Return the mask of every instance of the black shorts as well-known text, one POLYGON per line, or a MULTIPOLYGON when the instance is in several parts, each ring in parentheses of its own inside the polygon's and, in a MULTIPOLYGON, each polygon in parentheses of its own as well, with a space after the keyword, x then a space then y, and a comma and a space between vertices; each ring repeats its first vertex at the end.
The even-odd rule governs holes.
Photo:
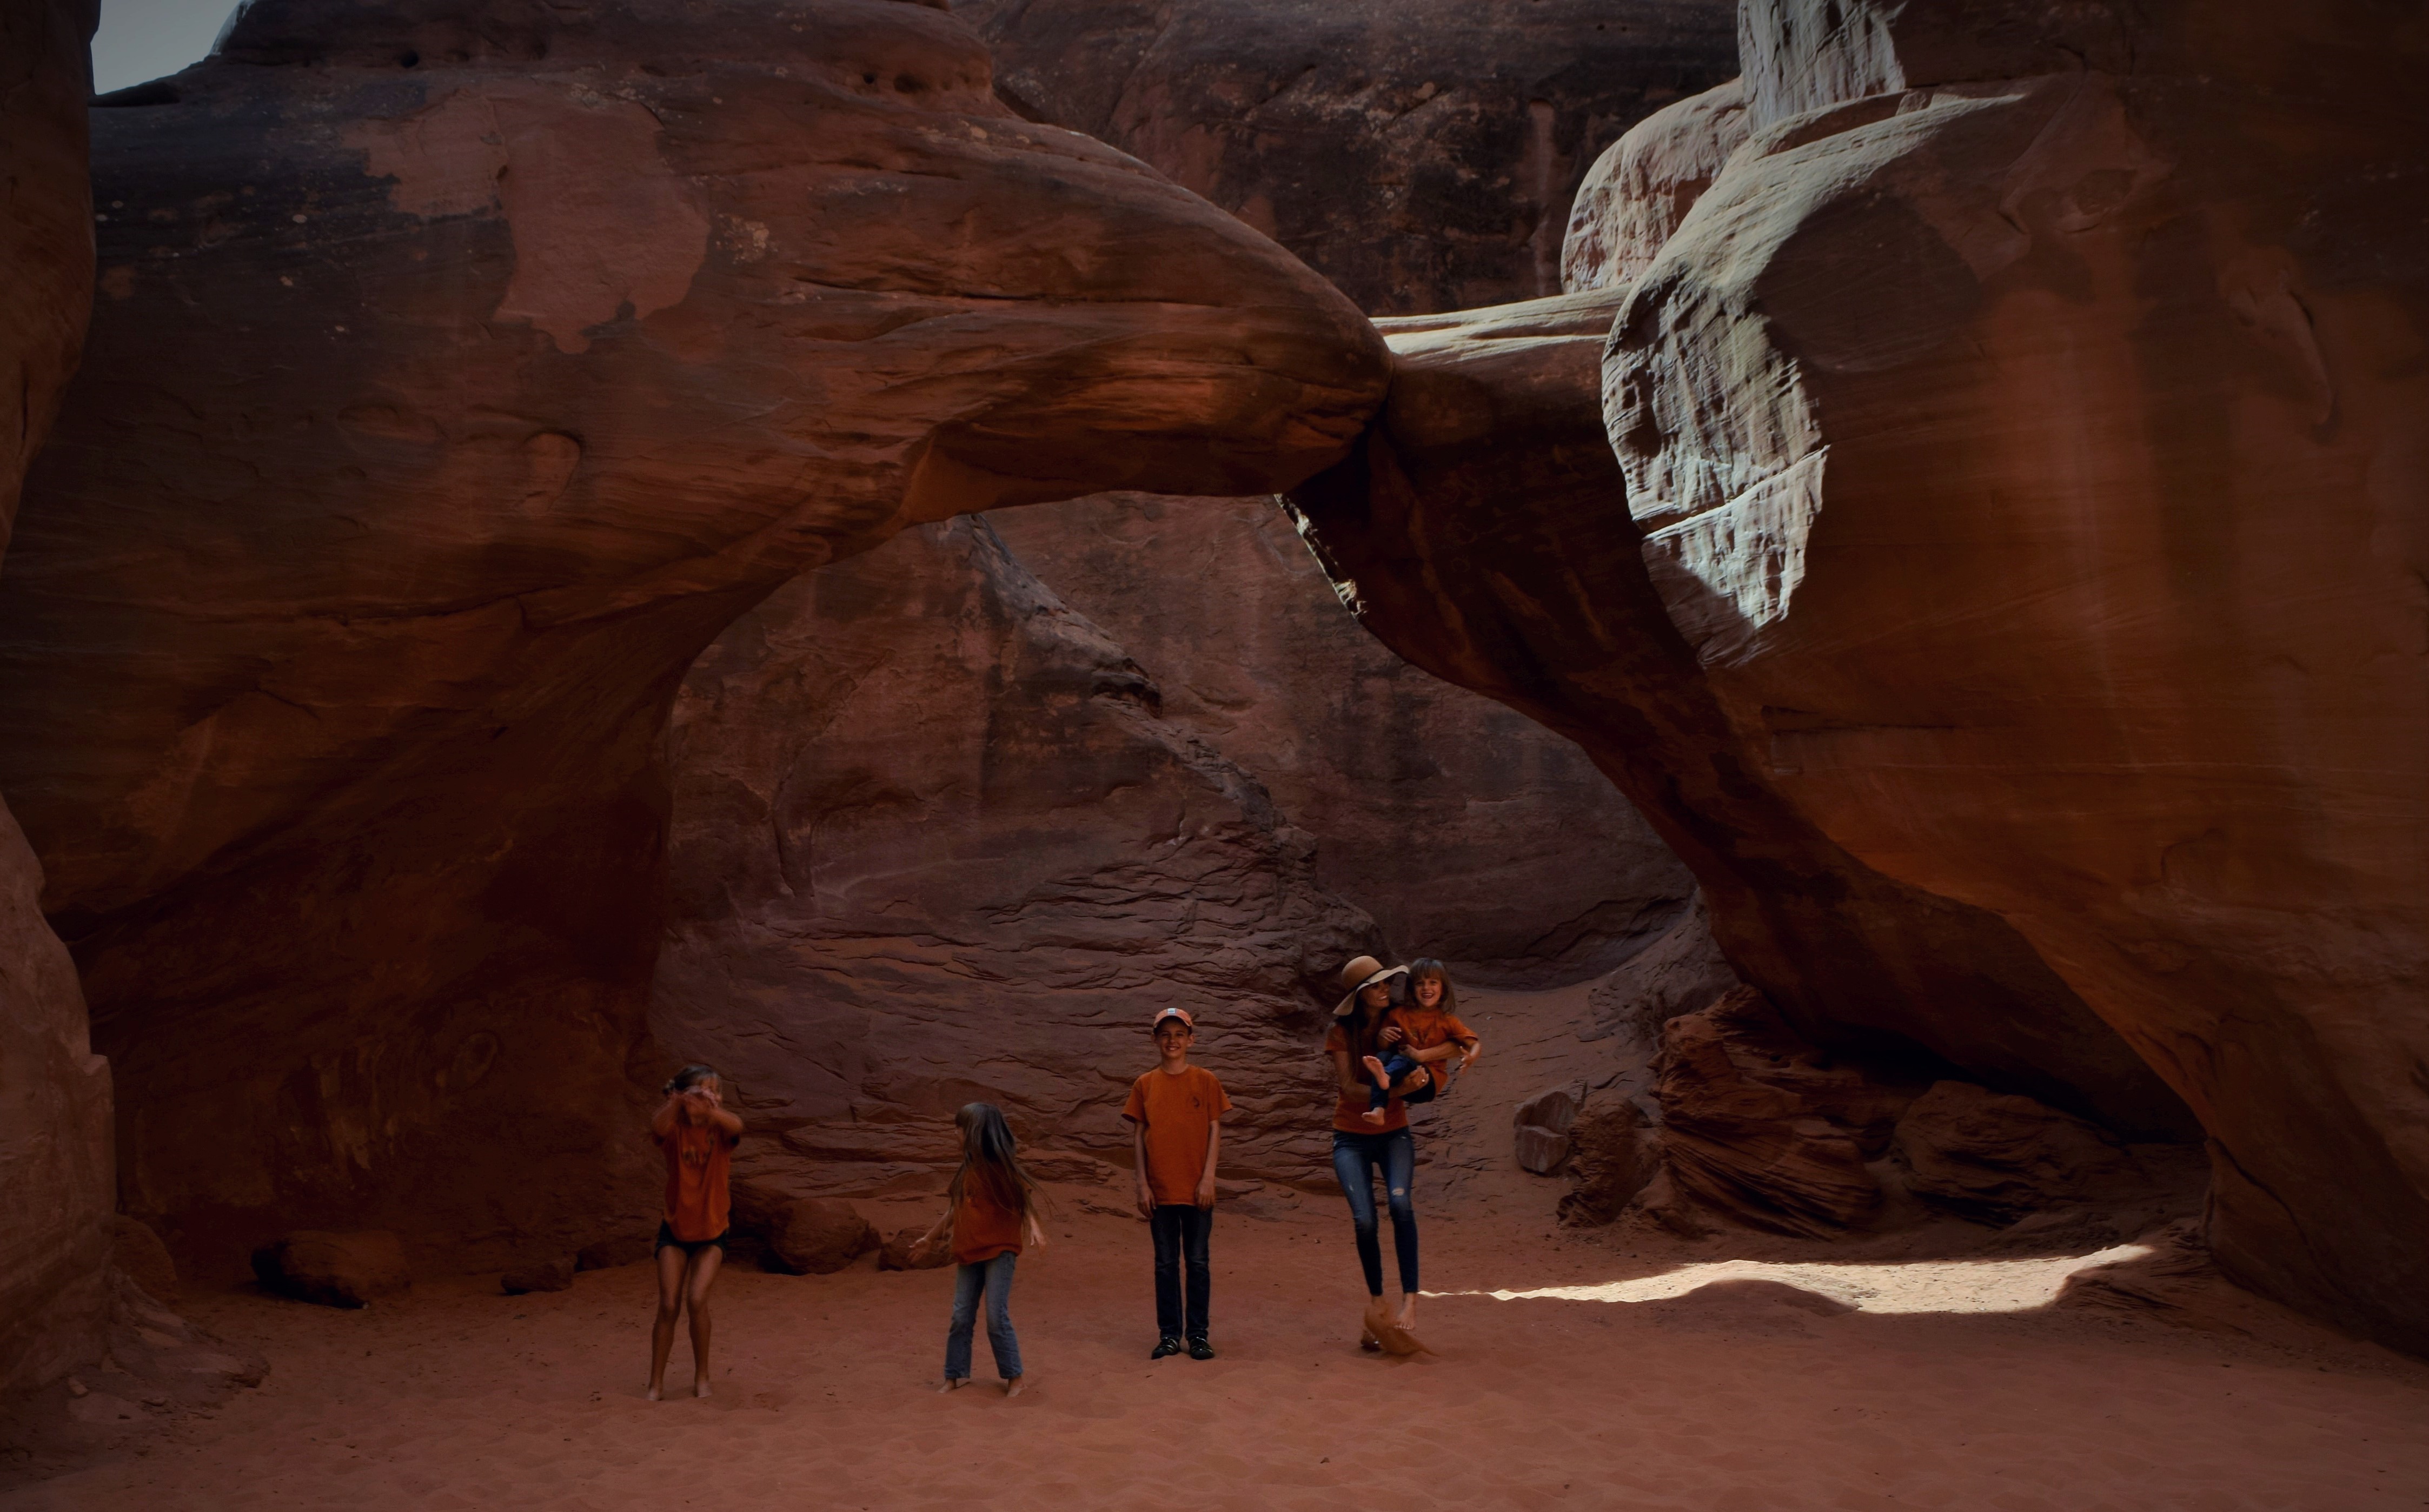
POLYGON ((674 1234, 669 1223, 662 1220, 653 1254, 669 1247, 680 1248, 687 1256, 696 1255, 702 1248, 714 1246, 721 1252, 725 1250, 729 1230, 707 1239, 694 1241, 679 1239, 674 1234))

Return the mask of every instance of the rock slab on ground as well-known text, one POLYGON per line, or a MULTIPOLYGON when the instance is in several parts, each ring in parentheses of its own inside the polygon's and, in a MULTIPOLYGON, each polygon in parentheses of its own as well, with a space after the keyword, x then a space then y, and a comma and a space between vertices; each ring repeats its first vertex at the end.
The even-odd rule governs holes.
POLYGON ((303 1231, 288 1235, 254 1252, 252 1264, 256 1278, 267 1288, 292 1299, 354 1309, 410 1290, 411 1274, 398 1236, 387 1231, 335 1232, 303 1231))
POLYGON ((577 1257, 565 1256, 541 1261, 505 1271, 501 1276, 501 1288, 504 1293, 511 1295, 562 1291, 570 1288, 578 1267, 577 1257))

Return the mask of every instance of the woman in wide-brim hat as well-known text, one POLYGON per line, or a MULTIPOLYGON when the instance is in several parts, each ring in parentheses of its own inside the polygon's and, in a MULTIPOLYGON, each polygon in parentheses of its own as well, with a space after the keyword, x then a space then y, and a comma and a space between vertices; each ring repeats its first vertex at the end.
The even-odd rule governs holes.
MULTIPOLYGON (((1367 1122, 1369 1088, 1360 1070, 1361 1059, 1380 1050, 1395 987, 1406 980, 1406 967, 1386 967, 1374 957, 1362 955, 1344 968, 1339 981, 1346 994, 1335 1007, 1325 1045, 1335 1065, 1339 1094, 1332 1122, 1334 1171, 1352 1212, 1357 1251, 1371 1303, 1380 1304, 1383 1277, 1374 1178, 1383 1175, 1403 1303, 1394 1321, 1403 1330, 1413 1321, 1414 1300, 1419 1288, 1417 1232, 1412 1196, 1414 1157, 1405 1105, 1396 1098, 1389 1100, 1380 1124, 1367 1122)), ((1378 1347, 1371 1325, 1364 1346, 1378 1347)))

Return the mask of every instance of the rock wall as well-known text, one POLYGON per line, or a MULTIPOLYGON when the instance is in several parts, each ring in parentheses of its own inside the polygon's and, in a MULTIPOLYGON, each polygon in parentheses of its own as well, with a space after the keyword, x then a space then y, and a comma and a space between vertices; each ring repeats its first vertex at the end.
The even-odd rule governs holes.
POLYGON ((1359 457, 1292 492, 1315 545, 1366 625, 1396 652, 1439 676, 1485 692, 1579 741, 1694 873, 1710 907, 1712 931, 1736 970, 1773 1000, 1806 1038, 1839 1049, 1917 1046, 1979 1079, 2088 1112, 2137 1136, 2186 1131, 2189 1121, 2173 1095, 2003 921, 1880 874, 1815 829, 1771 785, 1763 763, 1742 750, 1648 576, 1633 523, 1610 507, 1624 488, 1601 419, 1599 356, 1624 291, 1607 290, 1480 311, 1384 323, 1398 363, 1387 406, 1359 457))
MULTIPOLYGON (((39 912, 41 871, 7 807, 0 805, 0 1395, 41 1382, 97 1347, 109 1300, 105 1275, 114 1199, 108 1066, 91 1050, 85 1005, 67 954, 39 912)), ((15 518, 24 472, 45 437, 77 357, 91 301, 92 236, 84 101, 91 91, 87 45, 97 22, 96 7, 77 0, 0 0, 0 162, 6 163, 7 193, 0 201, 0 265, 8 274, 0 293, 0 541, 15 518)))
POLYGON ((283 1228, 385 1226, 465 1261, 570 1243, 650 1197, 632 1075, 663 918, 665 716, 686 667, 727 623, 789 577, 926 519, 1121 486, 1232 493, 1280 485, 1336 456, 1380 391, 1380 347, 1349 304, 1258 235, 1104 146, 1014 117, 993 95, 983 46, 959 21, 921 5, 833 0, 785 9, 637 3, 573 12, 535 4, 256 2, 211 61, 94 112, 101 287, 87 359, 27 493, 0 608, 0 776, 50 874, 44 904, 83 967, 97 1042, 118 1061, 124 1202, 209 1271, 283 1228))
POLYGON ((2429 1349, 2429 1145, 2418 1116, 2429 1061, 2429 108, 2412 83, 2429 51, 2421 20, 2358 5, 1831 7, 1778 3, 1745 8, 1746 99, 1754 134, 1636 287, 1609 355, 1610 418, 1654 585, 1698 662, 1731 739, 1798 814, 1885 876, 2004 918, 2200 1115, 2216 1156, 2211 1243, 2237 1278, 2414 1350, 2429 1349))
POLYGON ((1577 745, 1497 704, 1410 665, 1359 629, 1284 514, 1267 498, 1218 501, 1117 495, 1001 512, 996 523, 1019 558, 1117 640, 1157 680, 1165 716, 1209 741, 1265 786, 1281 814, 1317 838, 1317 881, 1371 913, 1395 952, 1445 957, 1464 979, 1517 988, 1562 985, 1604 973, 1685 918, 1694 885, 1685 869, 1577 745))
POLYGON ((2418 360, 2429 291, 2429 171, 2413 74, 2429 33, 2364 7, 1872 6, 1756 0, 1743 12, 1750 135, 1618 304, 1611 291, 1395 333, 1401 374, 1361 457, 1296 495, 1373 626, 1413 658, 1576 732, 1621 778, 1704 882, 1731 958, 1809 1034, 1892 1028, 1994 1084, 2095 1111, 2121 1128, 2167 1111, 2136 1066, 2154 1068, 2211 1137, 2216 1252, 2239 1280, 2406 1348, 2429 1348, 2422 1256, 2429 1147, 2416 1133, 2422 1034, 2429 690, 2420 673, 2429 524, 2429 393, 2418 360), (1577 354, 1614 312, 1604 398, 1625 492, 1583 428, 1577 354))
MULTIPOLYGON (((1728 4, 1283 6, 1216 0, 1148 8, 1063 0, 961 5, 993 42, 1000 91, 1025 114, 1088 132, 1136 155, 1280 240, 1367 310, 1437 309, 1556 291, 1561 231, 1582 165, 1628 124, 1734 71, 1735 44, 1728 4)), ((1124 494, 1011 511, 995 522, 1023 563, 1115 637, 1165 691, 1165 711, 1257 776, 1291 821, 1317 836, 1320 879, 1373 914, 1395 952, 1444 955, 1471 977, 1513 986, 1548 986, 1598 974, 1677 920, 1693 884, 1659 839, 1573 743, 1394 656, 1355 627, 1286 522, 1264 497, 1221 502, 1124 494)))
POLYGON ((996 53, 998 91, 1024 116, 1078 129, 1128 151, 1275 238, 1374 313, 1426 312, 1558 292, 1567 207, 1588 162, 1623 129, 1665 103, 1707 90, 1738 72, 1727 0, 1336 0, 1319 7, 1265 0, 1189 0, 1153 5, 1099 0, 959 0, 954 10, 975 22, 996 53))
POLYGON ((1303 1180, 1325 1162, 1323 1015, 1311 989, 1374 940, 1371 921, 1315 883, 1314 838, 1290 826, 1257 782, 1185 728, 1158 715, 1159 690, 1119 647, 1026 573, 983 519, 911 529, 876 551, 809 573, 741 618, 691 670, 674 707, 673 919, 650 1023, 669 1054, 715 1065, 732 1078, 752 1127, 736 1169, 746 1178, 810 1192, 854 1195, 934 1187, 959 1157, 952 1112, 973 1099, 999 1103, 1032 1146, 1130 1161, 1119 1108, 1132 1077, 1154 1064, 1147 1020, 1162 1005, 1187 1006, 1198 1022, 1201 1058, 1223 1076, 1238 1105, 1225 1138, 1225 1173, 1303 1180))

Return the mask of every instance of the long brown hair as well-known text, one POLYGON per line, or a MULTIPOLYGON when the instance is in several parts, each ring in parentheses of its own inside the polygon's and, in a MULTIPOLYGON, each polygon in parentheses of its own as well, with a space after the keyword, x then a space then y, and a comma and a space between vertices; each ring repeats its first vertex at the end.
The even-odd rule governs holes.
POLYGON ((1438 958, 1418 958, 1411 964, 1408 977, 1410 1005, 1422 1005, 1416 994, 1416 986, 1429 975, 1442 983, 1442 997, 1436 1007, 1439 1012, 1456 1014, 1456 996, 1454 987, 1445 963, 1438 958))
POLYGON ((1365 988, 1377 985, 1371 981, 1353 992, 1351 1011, 1333 1022, 1341 1027, 1352 1057, 1377 1052, 1381 1017, 1403 1004, 1403 993, 1409 978, 1403 973, 1382 979, 1388 994, 1387 1004, 1379 1009, 1369 1007, 1364 999, 1365 988))
POLYGON ((1036 1186, 1018 1160, 1016 1140, 1000 1109, 993 1104, 974 1103, 960 1107, 954 1120, 964 1138, 965 1155, 949 1187, 949 1200, 957 1207, 963 1200, 968 1180, 975 1176, 981 1192, 995 1205, 1014 1209, 1025 1219, 1038 1200, 1036 1186))

